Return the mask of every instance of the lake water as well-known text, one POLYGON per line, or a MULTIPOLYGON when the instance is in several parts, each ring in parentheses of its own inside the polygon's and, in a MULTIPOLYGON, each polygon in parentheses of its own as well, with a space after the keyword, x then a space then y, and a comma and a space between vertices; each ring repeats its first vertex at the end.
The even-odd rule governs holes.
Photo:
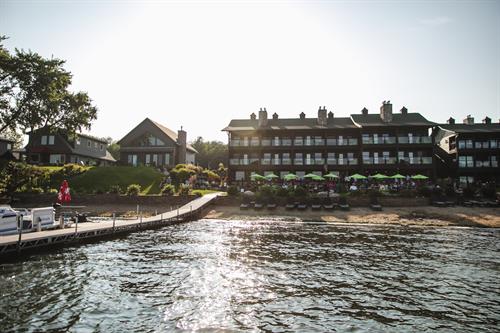
POLYGON ((275 221, 231 221, 202 220, 156 230, 138 232, 122 238, 67 248, 30 256, 23 262, 0 263, 0 331, 152 332, 201 330, 205 332, 220 331, 315 332, 350 331, 384 332, 425 331, 458 332, 497 331, 500 326, 500 229, 488 229, 345 225, 275 221))

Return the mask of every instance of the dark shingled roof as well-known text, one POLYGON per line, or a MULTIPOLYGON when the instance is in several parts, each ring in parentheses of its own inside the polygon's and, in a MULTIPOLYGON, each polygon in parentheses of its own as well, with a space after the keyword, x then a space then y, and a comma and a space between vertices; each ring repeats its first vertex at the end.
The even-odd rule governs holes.
MULTIPOLYGON (((177 142, 178 137, 177 133, 170 129, 164 126, 159 123, 147 118, 149 120, 155 125, 164 133, 169 137, 175 142, 177 142)), ((195 148, 190 145, 191 144, 186 144, 186 149, 189 150, 194 153, 198 153, 195 148)))
POLYGON ((391 122, 385 122, 381 120, 380 114, 355 114, 351 115, 351 116, 355 123, 359 124, 361 127, 384 126, 431 126, 436 125, 436 123, 429 121, 419 113, 407 113, 406 115, 393 113, 393 117, 391 122))
POLYGON ((439 124, 439 127, 445 130, 458 133, 487 133, 500 132, 500 123, 496 123, 488 124, 479 123, 477 124, 439 124))
POLYGON ((268 129, 271 130, 294 130, 325 129, 341 129, 358 128, 349 117, 338 117, 340 118, 327 119, 327 126, 322 126, 318 124, 317 118, 307 118, 303 119, 297 118, 269 119, 267 125, 262 127, 258 127, 258 120, 246 119, 237 119, 231 120, 230 124, 222 130, 225 131, 248 131, 268 129))

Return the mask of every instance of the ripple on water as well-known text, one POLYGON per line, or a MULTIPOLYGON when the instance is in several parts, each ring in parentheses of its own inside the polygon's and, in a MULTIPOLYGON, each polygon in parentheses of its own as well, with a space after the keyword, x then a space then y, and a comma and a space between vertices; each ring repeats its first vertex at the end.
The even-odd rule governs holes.
POLYGON ((500 231, 493 229, 432 228, 414 228, 393 226, 343 225, 278 221, 231 221, 202 220, 194 222, 131 234, 123 238, 31 256, 23 263, 0 263, 0 331, 98 331, 115 332, 132 331, 213 330, 241 331, 252 330, 277 331, 405 331, 409 330, 430 331, 493 331, 500 325, 500 288, 497 283, 500 272, 500 231))

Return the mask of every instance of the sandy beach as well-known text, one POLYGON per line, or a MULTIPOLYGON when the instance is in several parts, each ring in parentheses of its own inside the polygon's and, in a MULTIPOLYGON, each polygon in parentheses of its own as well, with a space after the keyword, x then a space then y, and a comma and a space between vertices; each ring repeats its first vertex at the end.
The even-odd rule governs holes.
POLYGON ((500 227, 500 208, 483 208, 451 207, 441 208, 429 206, 419 207, 388 207, 379 212, 373 211, 367 208, 353 208, 349 211, 343 211, 337 210, 329 212, 323 211, 312 211, 309 209, 305 211, 287 211, 283 206, 271 211, 265 209, 260 211, 249 210, 241 211, 239 207, 229 206, 213 206, 204 218, 213 219, 233 220, 250 219, 275 219, 302 221, 322 221, 332 223, 353 223, 386 224, 425 226, 456 226, 479 227, 500 227))

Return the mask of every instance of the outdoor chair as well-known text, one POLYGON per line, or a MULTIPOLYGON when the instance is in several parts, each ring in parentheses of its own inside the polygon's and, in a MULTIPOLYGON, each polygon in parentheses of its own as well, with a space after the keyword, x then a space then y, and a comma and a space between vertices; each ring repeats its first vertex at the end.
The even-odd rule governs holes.
POLYGON ((261 210, 263 208, 263 204, 261 203, 255 203, 254 208, 256 210, 261 210))
POLYGON ((375 211, 382 211, 382 207, 379 202, 377 198, 378 197, 373 197, 370 204, 370 208, 375 211))
POLYGON ((306 210, 307 208, 307 204, 305 203, 300 203, 297 205, 297 209, 300 210, 306 210))
POLYGON ((286 210, 291 210, 295 209, 296 205, 295 203, 287 203, 285 207, 286 210))

